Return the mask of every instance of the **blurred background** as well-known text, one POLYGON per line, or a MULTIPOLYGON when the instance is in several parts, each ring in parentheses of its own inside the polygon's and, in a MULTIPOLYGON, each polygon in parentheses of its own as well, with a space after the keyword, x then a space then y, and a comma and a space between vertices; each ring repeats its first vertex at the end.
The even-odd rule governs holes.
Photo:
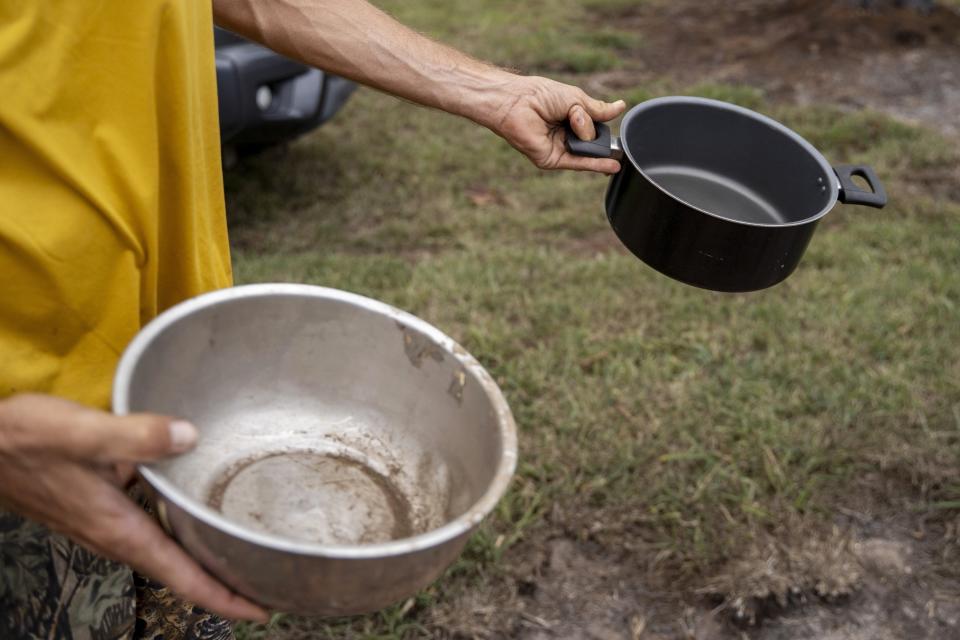
POLYGON ((375 3, 421 32, 503 66, 576 84, 598 97, 636 103, 660 95, 689 94, 731 101, 773 116, 801 133, 833 163, 871 163, 885 183, 891 202, 884 211, 842 206, 824 219, 795 275, 771 290, 739 295, 708 293, 666 279, 627 254, 610 230, 602 209, 606 177, 539 171, 494 135, 463 120, 343 84, 335 110, 277 144, 228 145, 227 198, 237 282, 300 281, 355 291, 412 311, 456 338, 492 372, 508 397, 520 428, 521 462, 511 491, 447 576, 415 598, 375 615, 345 621, 277 616, 271 626, 241 625, 239 640, 319 638, 724 639, 960 639, 960 10, 958 0, 457 0, 410 2, 379 0, 375 3))

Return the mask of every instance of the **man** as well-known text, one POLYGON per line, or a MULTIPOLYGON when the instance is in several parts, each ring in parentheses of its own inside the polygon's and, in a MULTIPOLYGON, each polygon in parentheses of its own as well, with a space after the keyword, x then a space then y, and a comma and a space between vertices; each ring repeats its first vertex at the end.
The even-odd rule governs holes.
POLYGON ((123 491, 133 478, 133 464, 187 451, 198 438, 194 426, 173 417, 151 415, 115 416, 108 413, 110 380, 120 353, 141 326, 164 309, 188 297, 231 284, 220 165, 212 39, 213 21, 297 59, 419 103, 468 118, 500 135, 541 168, 617 172, 616 160, 572 157, 564 151, 561 124, 568 119, 580 138, 594 137, 593 120, 610 120, 625 107, 592 99, 576 88, 541 78, 519 76, 477 61, 413 32, 361 0, 215 0, 212 6, 199 0, 0 1, 0 395, 0 502, 10 511, 0 513, 0 638, 229 637, 229 624, 177 599, 153 578, 183 598, 227 618, 264 620, 267 612, 222 586, 182 551, 123 491))

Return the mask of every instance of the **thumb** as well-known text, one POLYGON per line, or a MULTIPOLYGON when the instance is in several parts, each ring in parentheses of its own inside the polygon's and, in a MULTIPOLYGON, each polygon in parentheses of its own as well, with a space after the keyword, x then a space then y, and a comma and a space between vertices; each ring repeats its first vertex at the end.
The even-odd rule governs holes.
POLYGON ((198 438, 198 430, 187 421, 151 414, 138 414, 119 416, 97 411, 95 418, 70 430, 70 456, 107 463, 150 461, 185 452, 193 448, 198 438))
POLYGON ((184 452, 192 448, 198 439, 197 429, 187 422, 169 417, 151 414, 139 414, 118 416, 56 397, 36 394, 22 394, 0 401, 0 443, 26 454, 51 454, 86 462, 107 463, 148 461, 184 452))
POLYGON ((626 106, 625 102, 621 100, 611 103, 606 102, 586 96, 584 100, 583 105, 590 116, 594 121, 604 122, 608 121, 620 115, 625 110, 626 106))

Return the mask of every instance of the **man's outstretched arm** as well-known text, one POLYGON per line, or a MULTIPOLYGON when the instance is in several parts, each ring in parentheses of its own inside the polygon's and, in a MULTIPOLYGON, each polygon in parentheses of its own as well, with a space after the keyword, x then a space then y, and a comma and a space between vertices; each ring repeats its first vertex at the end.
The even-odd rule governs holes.
POLYGON ((596 137, 592 120, 607 121, 623 112, 623 102, 609 103, 591 98, 582 89, 539 77, 518 75, 472 58, 409 29, 364 0, 213 0, 214 16, 218 24, 265 45, 285 55, 405 99, 471 119, 499 134, 540 168, 588 170, 613 173, 620 169, 617 160, 584 158, 570 155, 564 148, 563 122, 569 119, 576 134, 584 140, 596 137))

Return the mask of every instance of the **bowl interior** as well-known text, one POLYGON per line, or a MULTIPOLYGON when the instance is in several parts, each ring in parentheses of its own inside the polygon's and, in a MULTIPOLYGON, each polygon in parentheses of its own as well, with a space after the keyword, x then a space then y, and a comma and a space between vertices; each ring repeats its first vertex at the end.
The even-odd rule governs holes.
POLYGON ((187 418, 201 430, 200 444, 189 454, 149 465, 148 470, 179 491, 180 497, 251 531, 292 541, 328 545, 370 544, 405 538, 433 530, 467 513, 495 482, 505 451, 504 431, 490 389, 492 382, 466 353, 427 324, 381 305, 367 305, 351 298, 269 293, 224 299, 177 318, 149 341, 136 361, 129 383, 128 410, 157 412, 187 418))

